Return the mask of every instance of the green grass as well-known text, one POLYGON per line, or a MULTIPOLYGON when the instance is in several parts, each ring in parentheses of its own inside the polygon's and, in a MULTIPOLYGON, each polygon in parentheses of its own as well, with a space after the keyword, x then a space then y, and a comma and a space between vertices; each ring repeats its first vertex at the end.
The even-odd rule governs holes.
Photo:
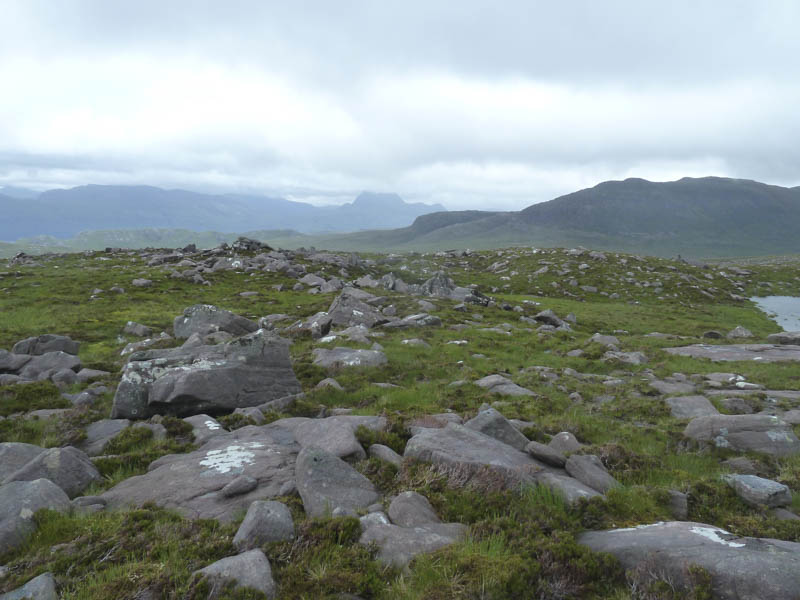
MULTIPOLYGON (((500 492, 490 477, 474 477, 467 488, 430 465, 410 461, 399 468, 374 458, 355 464, 387 496, 411 489, 427 496, 442 520, 468 525, 466 540, 432 554, 418 556, 406 571, 384 568, 359 541, 358 521, 351 519, 306 519, 298 495, 280 498, 292 508, 298 534, 293 542, 265 546, 282 599, 334 598, 343 592, 378 599, 514 598, 519 597, 632 598, 633 579, 610 557, 589 552, 574 541, 582 530, 627 526, 670 519, 668 490, 689 493, 689 518, 740 534, 800 541, 800 526, 775 519, 769 511, 744 505, 721 479, 730 451, 689 446, 681 436, 687 422, 675 419, 644 377, 648 369, 657 377, 731 371, 773 389, 800 389, 800 374, 792 364, 719 363, 669 355, 664 347, 704 342, 703 331, 748 327, 760 342, 779 328, 749 302, 732 299, 731 293, 747 297, 771 286, 774 292, 800 294, 796 260, 752 264, 753 277, 724 277, 725 264, 703 268, 667 260, 608 253, 605 262, 556 250, 517 249, 479 252, 465 258, 414 254, 395 262, 379 260, 370 272, 376 276, 393 271, 409 283, 420 283, 442 267, 461 285, 476 284, 496 301, 490 307, 468 306, 466 313, 454 310, 452 301, 431 299, 444 326, 414 330, 377 330, 389 364, 379 368, 328 372, 312 364, 312 349, 322 346, 309 338, 294 339, 290 356, 306 396, 283 414, 270 413, 268 421, 287 416, 316 416, 322 409, 349 408, 356 414, 387 416, 391 428, 379 434, 362 428, 356 434, 363 447, 380 442, 402 453, 412 419, 449 410, 470 419, 483 403, 493 403, 506 416, 532 422, 525 435, 545 443, 559 431, 571 431, 586 447, 581 451, 598 455, 621 485, 606 495, 571 507, 546 487, 500 492), (605 348, 587 341, 595 332, 617 335, 622 351, 643 351, 649 363, 635 367, 602 361, 605 348), (539 334, 535 326, 519 320, 546 308, 578 318, 571 332, 539 334), (471 383, 496 372, 535 392, 533 397, 499 397, 471 383), (581 373, 622 378, 620 386, 563 374, 566 367, 581 373), (327 376, 334 376, 344 389, 313 389, 327 376), (662 281, 661 291, 628 282, 630 271, 638 282, 662 281), (570 278, 599 288, 597 294, 569 285, 570 278), (407 338, 423 338, 431 348, 404 345, 407 338), (531 367, 550 367, 558 379, 547 378, 531 367), (653 331, 682 337, 673 339, 643 337, 653 331), (509 324, 511 335, 482 330, 509 324), (465 331, 451 328, 467 321, 472 323, 465 331), (532 275, 549 261, 547 274, 532 275), (584 356, 566 356, 578 348, 584 356), (398 385, 381 389, 375 382, 398 385)), ((70 411, 64 418, 32 419, 20 415, 0 420, 0 441, 21 441, 46 446, 81 444, 88 423, 109 416, 113 392, 124 360, 119 351, 134 338, 121 333, 128 319, 171 333, 172 320, 191 304, 210 303, 251 318, 282 312, 297 320, 328 308, 335 295, 272 290, 278 283, 290 290, 295 281, 277 273, 209 273, 210 287, 178 280, 125 254, 94 254, 44 258, 42 267, 24 267, 0 280, 0 348, 9 348, 19 339, 41 333, 64 333, 81 342, 80 357, 85 366, 107 370, 109 391, 93 406, 70 411), (137 276, 154 280, 152 289, 133 288, 129 282, 137 276), (108 290, 115 284, 127 288, 124 295, 106 291, 90 301, 93 288, 108 290), (241 298, 239 291, 259 291, 256 298, 241 298)), ((167 511, 148 508, 86 515, 42 513, 39 532, 21 550, 0 559, 12 569, 0 581, 0 591, 8 591, 47 569, 55 572, 64 598, 126 598, 150 587, 163 598, 201 598, 205 589, 190 573, 233 552, 234 525, 185 520, 167 511)), ((99 493, 127 477, 143 473, 152 459, 193 449, 187 425, 180 420, 166 418, 167 440, 154 440, 149 430, 127 428, 95 462, 104 479, 85 493, 99 493)), ((49 382, 0 388, 0 417, 41 408, 68 408, 72 405, 49 382)), ((788 485, 794 493, 793 509, 800 512, 800 463, 797 457, 761 460, 768 476, 788 485)), ((380 290, 402 315, 419 312, 418 298, 380 290)), ((312 264, 302 256, 295 259, 313 272, 339 276, 337 267, 312 264)), ((219 419, 231 430, 251 423, 250 419, 226 414, 219 419)), ((256 598, 249 592, 227 590, 225 598, 256 598)), ((329 346, 369 347, 339 340, 329 346)), ((351 268, 349 279, 365 274, 365 269, 351 268)), ((766 402, 755 392, 751 401, 759 408, 766 402)))

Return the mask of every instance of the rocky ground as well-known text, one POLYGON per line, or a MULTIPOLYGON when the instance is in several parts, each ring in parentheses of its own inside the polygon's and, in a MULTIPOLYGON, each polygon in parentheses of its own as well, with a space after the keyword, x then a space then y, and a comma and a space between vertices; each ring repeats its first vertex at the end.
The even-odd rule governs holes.
POLYGON ((799 262, 790 259, 709 265, 577 249, 518 249, 387 256, 306 251, 277 251, 250 239, 209 250, 120 250, 66 255, 16 256, 0 268, 0 417, 0 598, 194 598, 432 598, 786 599, 800 597, 800 337, 784 333, 746 298, 770 294, 800 295, 799 262))

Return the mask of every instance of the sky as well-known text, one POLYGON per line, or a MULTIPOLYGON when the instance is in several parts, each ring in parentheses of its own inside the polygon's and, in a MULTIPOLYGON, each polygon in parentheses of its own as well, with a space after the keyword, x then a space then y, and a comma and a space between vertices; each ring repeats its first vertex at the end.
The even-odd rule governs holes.
POLYGON ((179 0, 0 0, 0 184, 42 189, 89 184, 144 184, 211 192, 255 193, 326 204, 350 201, 362 190, 396 192, 409 201, 439 202, 449 209, 515 210, 611 179, 638 177, 660 181, 711 175, 753 179, 781 185, 800 185, 800 1, 756 0, 627 0, 359 1, 179 0))

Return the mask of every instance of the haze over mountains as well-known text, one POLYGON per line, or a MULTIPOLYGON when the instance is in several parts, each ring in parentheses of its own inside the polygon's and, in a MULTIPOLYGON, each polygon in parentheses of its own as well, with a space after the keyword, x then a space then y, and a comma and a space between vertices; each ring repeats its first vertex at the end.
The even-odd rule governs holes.
POLYGON ((231 194, 213 195, 181 190, 169 190, 146 186, 123 186, 88 185, 67 189, 53 189, 40 194, 19 188, 0 188, 0 209, 6 217, 0 223, 0 239, 9 241, 37 236, 69 238, 85 231, 157 228, 203 231, 239 232, 262 229, 290 229, 301 232, 350 232, 365 229, 395 228, 409 225, 418 215, 445 210, 440 204, 407 203, 395 194, 363 192, 351 203, 335 206, 319 206, 280 198, 231 194))
MULTIPOLYGON (((367 251, 433 250, 451 248, 487 248, 522 245, 563 247, 577 245, 662 256, 717 257, 799 253, 800 187, 788 188, 747 180, 709 177, 661 183, 637 179, 610 181, 514 212, 478 211, 442 211, 439 205, 407 204, 394 194, 361 194, 354 203, 336 207, 320 207, 278 199, 229 195, 210 196, 177 190, 168 191, 150 187, 92 186, 47 192, 34 199, 1 198, 3 214, 11 216, 0 228, 0 237, 13 238, 42 234, 65 237, 87 230, 144 229, 148 231, 91 231, 63 244, 72 249, 101 248, 105 246, 177 246, 191 242, 210 245, 231 239, 242 232, 285 248, 314 245, 320 248, 367 251)), ((37 240, 38 245, 48 247, 48 240, 37 240)))

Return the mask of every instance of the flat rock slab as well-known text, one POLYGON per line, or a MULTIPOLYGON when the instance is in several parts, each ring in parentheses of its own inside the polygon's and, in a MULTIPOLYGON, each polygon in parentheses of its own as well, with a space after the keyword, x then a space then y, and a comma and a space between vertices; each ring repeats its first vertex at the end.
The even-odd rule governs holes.
POLYGON ((535 396, 535 393, 514 383, 513 381, 501 375, 495 374, 480 379, 474 382, 474 384, 487 390, 492 393, 501 395, 520 396, 535 396))
POLYGON ((147 418, 155 414, 169 414, 183 417, 203 413, 212 415, 230 412, 237 408, 257 406, 266 402, 301 392, 301 387, 293 371, 289 355, 289 341, 264 330, 219 345, 144 351, 132 354, 125 368, 114 398, 112 418, 147 418))
POLYGON ((800 441, 795 435, 790 425, 775 416, 759 414, 751 415, 718 415, 693 418, 684 431, 684 436, 699 441, 712 443, 716 446, 741 451, 753 451, 778 456, 787 456, 800 453, 800 441))
POLYGON ((277 496, 293 485, 296 458, 299 448, 294 442, 290 434, 282 430, 268 430, 254 426, 248 426, 235 431, 215 436, 198 450, 190 453, 165 456, 151 463, 148 473, 126 479, 102 495, 110 507, 140 506, 150 501, 163 507, 176 509, 188 518, 214 518, 223 521, 231 521, 238 511, 246 510, 251 502, 277 496), (222 493, 222 489, 238 477, 243 475, 255 479, 258 485, 248 492, 230 497, 222 493))
POLYGON ((706 397, 698 395, 682 396, 666 398, 665 402, 669 405, 673 417, 680 419, 687 419, 701 416, 716 415, 720 413, 706 397))
POLYGON ((753 506, 766 506, 772 508, 789 506, 792 501, 791 491, 787 486, 774 481, 753 475, 741 474, 733 474, 725 476, 726 481, 743 501, 753 506))
POLYGON ((718 345, 695 344, 687 346, 663 349, 668 353, 696 358, 704 358, 715 361, 755 361, 769 362, 800 361, 800 345, 752 344, 718 345))
POLYGON ((795 598, 800 590, 800 543, 789 542, 763 538, 738 537, 714 526, 691 522, 673 521, 622 529, 590 532, 579 535, 578 542, 598 552, 608 552, 617 557, 626 569, 633 569, 645 561, 654 561, 653 567, 660 570, 685 589, 687 582, 687 565, 697 565, 709 571, 714 598, 724 600, 795 598))

